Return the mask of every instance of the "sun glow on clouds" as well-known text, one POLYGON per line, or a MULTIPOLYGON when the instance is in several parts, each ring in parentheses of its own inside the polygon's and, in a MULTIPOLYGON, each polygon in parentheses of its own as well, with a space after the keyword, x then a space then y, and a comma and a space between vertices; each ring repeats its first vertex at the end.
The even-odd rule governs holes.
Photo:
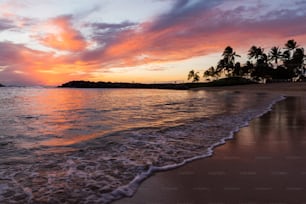
MULTIPOLYGON (((151 82, 186 81, 186 74, 191 68, 200 71, 216 64, 224 47, 231 45, 240 55, 245 55, 250 46, 254 44, 268 49, 273 46, 282 46, 286 40, 293 38, 302 46, 306 43, 306 29, 303 25, 306 20, 306 4, 298 0, 289 1, 273 0, 267 2, 263 0, 254 1, 218 0, 211 1, 191 0, 136 0, 132 2, 125 0, 94 0, 89 3, 72 0, 61 2, 57 0, 49 0, 41 2, 30 0, 26 2, 0 0, 0 82, 6 84, 29 84, 58 85, 70 80, 89 80, 151 82)), ((242 64, 246 59, 241 60, 242 64)))
POLYGON ((40 42, 48 47, 54 48, 59 50, 74 51, 81 51, 87 48, 87 43, 85 39, 80 32, 73 28, 72 24, 70 21, 70 17, 68 16, 61 16, 63 17, 58 17, 53 19, 48 22, 47 23, 47 27, 49 27, 50 32, 38 38, 40 42))

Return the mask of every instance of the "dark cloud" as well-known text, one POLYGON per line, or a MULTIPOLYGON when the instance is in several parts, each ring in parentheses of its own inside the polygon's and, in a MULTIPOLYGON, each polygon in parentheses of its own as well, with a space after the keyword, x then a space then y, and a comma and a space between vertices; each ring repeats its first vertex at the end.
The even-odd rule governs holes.
POLYGON ((6 30, 10 29, 15 27, 12 21, 5 19, 1 19, 0 17, 0 32, 6 30))
POLYGON ((22 57, 20 54, 19 50, 25 49, 26 48, 22 45, 19 45, 8 42, 0 42, 0 65, 2 66, 11 65, 9 64, 14 64, 14 62, 19 61, 22 57))
MULTIPOLYGON (((85 24, 91 31, 91 35, 86 37, 92 43, 87 48, 84 36, 73 25, 74 16, 61 16, 51 21, 65 32, 61 33, 66 42, 71 42, 68 47, 64 47, 56 40, 55 36, 46 36, 45 42, 52 47, 75 51, 57 58, 45 57, 43 53, 35 52, 23 46, 10 43, 0 43, 0 66, 5 67, 4 71, 0 72, 0 81, 10 77, 17 80, 28 77, 27 73, 33 73, 39 67, 30 63, 43 61, 45 65, 44 70, 60 72, 65 70, 60 74, 72 72, 78 67, 78 71, 89 73, 97 70, 107 72, 109 68, 120 67, 130 67, 147 64, 150 71, 160 71, 164 68, 154 66, 150 63, 160 63, 186 59, 222 51, 224 47, 230 45, 237 49, 247 49, 254 43, 259 46, 263 46, 256 42, 266 43, 264 46, 270 46, 269 42, 278 45, 286 38, 295 38, 301 45, 300 39, 305 39, 306 29, 304 25, 306 21, 306 5, 301 1, 293 1, 293 7, 277 6, 258 0, 257 3, 240 0, 227 1, 223 0, 168 0, 173 2, 173 7, 166 13, 139 24, 124 22, 115 24, 99 22, 85 24), (26 74, 17 72, 22 69, 26 74), (80 42, 80 46, 72 47, 80 42), (30 57, 36 59, 29 62, 30 57)), ((9 29, 10 22, 0 20, 0 29, 9 29)))
POLYGON ((145 63, 156 62, 163 62, 187 59, 192 57, 204 55, 220 50, 229 45, 244 47, 251 40, 262 39, 268 36, 289 36, 306 33, 306 29, 302 22, 306 20, 304 15, 300 15, 301 8, 298 10, 282 8, 282 12, 265 10, 264 4, 260 3, 256 4, 245 4, 240 1, 235 1, 231 7, 227 7, 221 4, 228 1, 214 0, 203 1, 175 0, 172 8, 167 13, 155 18, 153 21, 145 22, 139 25, 128 22, 123 22, 119 24, 95 23, 88 25, 93 28, 94 34, 92 38, 98 43, 98 47, 94 50, 86 51, 79 56, 82 60, 88 61, 100 61, 101 67, 120 66, 134 66, 145 63), (146 59, 139 58, 139 56, 147 55, 146 59))
POLYGON ((301 15, 302 8, 293 9, 291 8, 281 8, 268 11, 262 3, 254 4, 245 4, 241 1, 233 1, 234 6, 229 7, 225 7, 221 4, 227 1, 222 0, 195 1, 185 0, 175 0, 172 8, 167 13, 155 18, 153 21, 143 23, 138 25, 130 22, 123 22, 118 24, 100 23, 94 23, 86 25, 93 29, 93 34, 92 39, 98 43, 97 49, 91 50, 87 50, 81 53, 78 57, 85 61, 96 61, 102 65, 110 65, 117 60, 117 64, 124 66, 125 62, 130 66, 139 64, 144 62, 136 57, 147 54, 146 63, 179 60, 207 54, 213 52, 229 44, 242 47, 252 39, 261 39, 267 36, 280 36, 287 37, 306 33, 306 27, 302 25, 305 20, 305 15, 301 15))
POLYGON ((137 24, 131 22, 125 21, 125 22, 113 24, 109 23, 97 23, 87 24, 88 27, 91 27, 93 32, 92 39, 100 45, 104 45, 102 46, 108 45, 114 43, 117 39, 118 35, 128 30, 131 30, 137 26, 137 24))
POLYGON ((131 26, 135 26, 137 24, 130 22, 126 21, 124 22, 115 24, 107 23, 93 23, 89 25, 94 29, 95 29, 95 32, 99 32, 103 31, 102 32, 106 30, 124 30, 130 28, 131 26))
POLYGON ((263 7, 237 7, 236 9, 230 10, 225 11, 219 14, 216 18, 218 22, 218 27, 216 27, 216 31, 221 30, 224 32, 233 32, 237 31, 243 33, 247 35, 252 35, 254 40, 261 38, 269 37, 276 38, 283 37, 293 38, 293 37, 306 34, 306 26, 304 26, 304 22, 306 22, 306 4, 305 7, 300 7, 295 9, 289 8, 280 8, 264 12, 261 11, 265 8, 263 7), (256 13, 260 14, 251 18, 249 17, 245 18, 248 13, 256 13), (226 19, 222 18, 222 16, 226 16, 226 19))
POLYGON ((2 71, 0 71, 0 82, 5 85, 18 85, 22 86, 26 85, 29 86, 41 84, 41 85, 44 84, 40 81, 32 77, 31 75, 27 74, 19 73, 15 71, 12 69, 6 69, 2 71))
POLYGON ((78 20, 84 19, 85 18, 93 14, 94 13, 99 12, 102 7, 101 5, 96 4, 94 5, 89 9, 82 11, 80 11, 74 14, 73 17, 78 20))
POLYGON ((151 30, 160 30, 165 29, 174 25, 175 24, 184 22, 188 21, 189 22, 191 18, 192 19, 194 20, 198 13, 204 13, 214 8, 218 5, 219 5, 224 1, 222 0, 207 0, 203 1, 201 0, 196 2, 191 0, 176 0, 173 7, 172 8, 169 12, 158 17, 157 17, 155 21, 151 27, 151 30))
POLYGON ((171 42, 182 42, 181 44, 185 46, 184 41, 188 41, 190 38, 199 39, 198 43, 207 44, 204 38, 199 37, 204 35, 209 42, 210 38, 212 44, 215 40, 229 40, 228 44, 237 41, 237 36, 241 36, 240 43, 244 40, 249 40, 251 34, 255 38, 263 38, 266 36, 274 36, 293 37, 299 35, 305 35, 306 29, 303 22, 306 22, 306 6, 301 4, 296 8, 277 7, 272 10, 265 3, 247 4, 243 1, 234 1, 230 8, 221 4, 225 2, 228 3, 228 1, 202 1, 192 4, 187 0, 177 0, 173 8, 170 12, 159 17, 156 20, 147 31, 148 33, 169 30, 174 32, 166 32, 158 38, 158 43, 162 45, 161 49, 167 49, 167 44, 169 49, 176 47, 175 43, 171 46, 171 42), (232 39, 225 37, 232 34, 232 39), (219 39, 215 39, 218 35, 219 39))

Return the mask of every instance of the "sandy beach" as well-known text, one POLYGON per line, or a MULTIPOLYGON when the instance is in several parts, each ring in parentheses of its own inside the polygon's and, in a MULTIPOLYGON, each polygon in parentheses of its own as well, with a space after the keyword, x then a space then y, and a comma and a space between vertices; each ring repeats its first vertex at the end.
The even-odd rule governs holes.
POLYGON ((237 91, 241 92, 258 93, 262 92, 269 93, 276 93, 285 96, 305 96, 306 94, 306 82, 298 82, 296 83, 280 83, 260 84, 254 84, 238 86, 215 87, 198 88, 194 89, 195 90, 219 91, 237 91))
POLYGON ((287 97, 286 99, 274 105, 272 111, 250 122, 249 126, 243 128, 235 134, 234 140, 228 140, 226 144, 218 147, 214 149, 214 153, 212 157, 194 161, 180 168, 168 171, 156 173, 142 183, 135 195, 131 198, 125 198, 114 203, 117 204, 130 204, 145 203, 149 204, 194 203, 306 203, 306 83, 276 83, 274 84, 252 85, 225 87, 204 88, 205 90, 212 91, 264 92, 278 93, 287 97))

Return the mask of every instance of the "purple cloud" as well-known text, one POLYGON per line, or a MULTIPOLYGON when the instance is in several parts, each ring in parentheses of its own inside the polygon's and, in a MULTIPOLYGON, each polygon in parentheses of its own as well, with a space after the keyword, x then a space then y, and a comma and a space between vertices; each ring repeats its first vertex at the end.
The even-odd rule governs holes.
POLYGON ((15 27, 12 21, 5 19, 0 19, 0 32, 6 30, 10 29, 15 27))
POLYGON ((93 33, 92 38, 92 39, 100 45, 104 45, 103 46, 114 43, 117 39, 117 35, 128 30, 130 30, 134 28, 137 24, 131 22, 125 21, 125 22, 113 24, 109 23, 96 23, 88 24, 87 26, 92 28, 93 33))
POLYGON ((162 30, 172 26, 178 23, 182 23, 188 21, 190 21, 190 19, 196 20, 195 17, 200 13, 204 13, 213 9, 217 6, 221 4, 222 4, 223 0, 217 0, 197 1, 197 2, 190 0, 176 0, 174 5, 171 10, 167 13, 157 17, 150 29, 153 30, 162 30))
POLYGON ((268 5, 260 1, 257 3, 244 3, 244 1, 232 1, 231 5, 229 1, 219 0, 215 1, 202 1, 176 0, 172 8, 168 12, 153 19, 153 21, 143 23, 138 25, 128 22, 124 22, 120 24, 95 23, 90 25, 94 30, 93 39, 100 45, 94 50, 83 52, 80 58, 86 61, 88 60, 100 62, 102 67, 108 67, 114 64, 121 66, 132 66, 144 62, 136 59, 143 54, 147 54, 146 63, 180 60, 211 53, 219 51, 229 44, 236 47, 250 47, 250 39, 256 43, 256 39, 265 39, 266 36, 277 36, 276 39, 298 35, 306 33, 306 29, 301 22, 305 22, 306 15, 301 15, 305 7, 289 8, 278 8, 274 9, 268 8, 268 5), (132 29, 137 26, 138 30, 132 29))

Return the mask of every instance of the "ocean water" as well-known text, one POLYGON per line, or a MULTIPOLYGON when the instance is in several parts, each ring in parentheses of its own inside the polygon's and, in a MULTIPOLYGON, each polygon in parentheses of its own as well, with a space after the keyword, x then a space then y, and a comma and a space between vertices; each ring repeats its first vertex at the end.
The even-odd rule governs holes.
POLYGON ((125 89, 88 89, 0 88, 0 203, 107 203, 125 196, 132 196, 143 179, 147 178, 152 172, 175 168, 195 159, 210 156, 213 152, 213 147, 222 144, 243 126, 247 125, 250 120, 261 115, 270 110, 272 105, 283 98, 279 96, 261 93, 251 94, 236 92, 231 92, 159 90, 125 89))

